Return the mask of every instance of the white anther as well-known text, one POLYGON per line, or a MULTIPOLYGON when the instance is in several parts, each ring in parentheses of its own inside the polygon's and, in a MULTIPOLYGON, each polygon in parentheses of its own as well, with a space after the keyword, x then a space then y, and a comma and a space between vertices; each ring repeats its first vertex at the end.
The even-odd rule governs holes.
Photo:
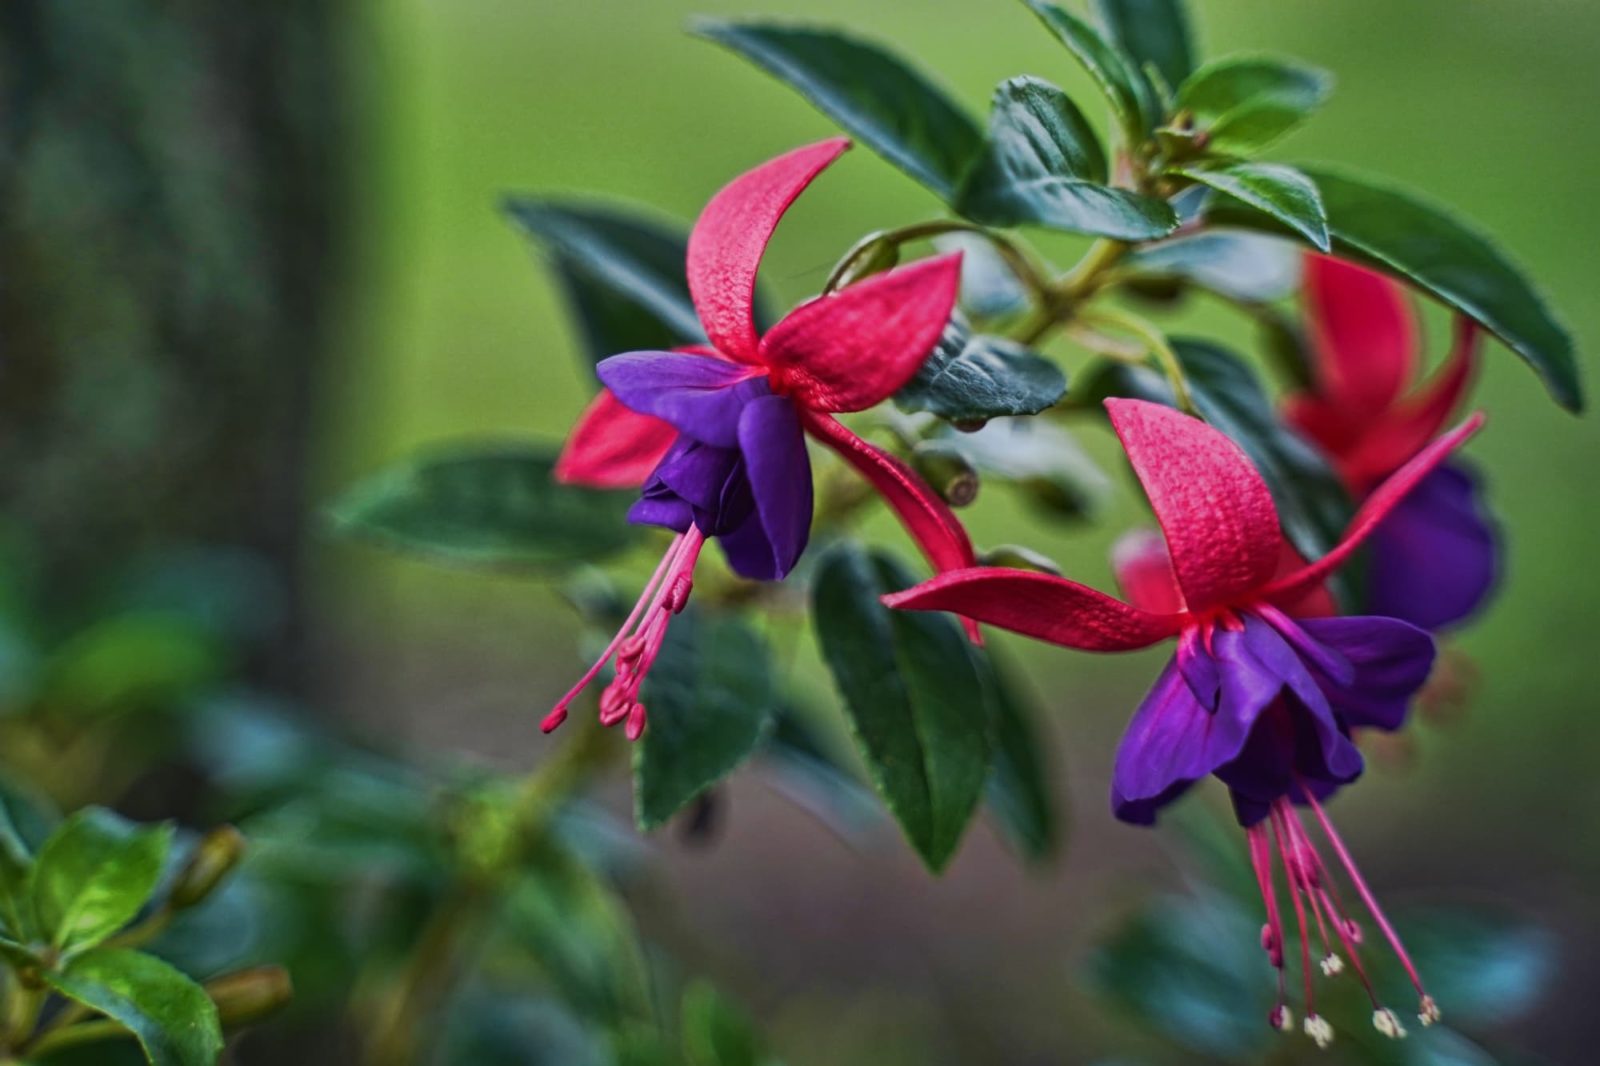
POLYGON ((1282 1032, 1286 1032, 1292 1029, 1294 1024, 1294 1017, 1291 1009, 1284 1004, 1277 1004, 1269 1015, 1269 1023, 1274 1028, 1282 1032))
POLYGON ((1317 1045, 1321 1049, 1325 1049, 1330 1046, 1334 1038, 1334 1032, 1330 1023, 1319 1015, 1309 1014, 1306 1018, 1303 1025, 1304 1031, 1317 1045))
POLYGON ((1342 958, 1336 954, 1330 953, 1320 960, 1321 969, 1325 976, 1331 977, 1343 972, 1344 964, 1342 958))
POLYGON ((1378 1008, 1373 1015, 1373 1025, 1381 1034, 1391 1039, 1403 1039, 1407 1034, 1398 1017, 1393 1011, 1386 1008, 1378 1008))
POLYGON ((1421 999, 1418 1017, 1422 1025, 1428 1027, 1441 1020, 1442 1015, 1436 1003, 1431 996, 1424 995, 1421 999))

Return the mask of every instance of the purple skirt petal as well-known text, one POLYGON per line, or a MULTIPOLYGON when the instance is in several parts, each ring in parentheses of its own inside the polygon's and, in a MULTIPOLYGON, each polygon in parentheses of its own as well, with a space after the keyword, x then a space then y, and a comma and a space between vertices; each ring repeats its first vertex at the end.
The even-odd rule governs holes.
POLYGON ((1494 525, 1482 504, 1476 479, 1461 464, 1444 464, 1417 485, 1380 525, 1371 538, 1368 577, 1368 611, 1372 614, 1402 619, 1425 629, 1437 630, 1465 620, 1482 604, 1495 585, 1499 568, 1499 545, 1494 525))
POLYGON ((613 356, 600 362, 596 369, 601 380, 624 405, 638 413, 659 417, 692 439, 723 448, 735 448, 738 444, 738 420, 747 402, 771 393, 766 377, 745 367, 708 356, 669 352, 636 352, 613 356))
POLYGON ((741 453, 735 449, 716 447, 681 437, 657 466, 644 488, 641 498, 628 513, 634 523, 662 525, 680 532, 686 531, 691 521, 707 536, 719 536, 744 524, 755 511, 741 453))
POLYGON ((1426 631, 1399 619, 1378 617, 1339 617, 1301 621, 1303 630, 1316 641, 1338 652, 1354 666, 1354 677, 1343 685, 1324 680, 1324 688, 1337 715, 1350 726, 1396 730, 1402 725, 1410 703, 1429 675, 1435 656, 1434 640, 1426 631))
POLYGON ((1135 824, 1152 824, 1159 809, 1182 794, 1190 785, 1211 773, 1217 767, 1205 756, 1214 715, 1195 699, 1174 660, 1170 661, 1130 722, 1118 749, 1113 776, 1111 801, 1115 818, 1135 824))
POLYGON ((755 508, 765 537, 772 550, 771 569, 779 579, 791 572, 807 544, 812 520, 813 484, 804 434, 797 411, 789 399, 777 396, 769 396, 750 401, 740 419, 739 440, 755 508))

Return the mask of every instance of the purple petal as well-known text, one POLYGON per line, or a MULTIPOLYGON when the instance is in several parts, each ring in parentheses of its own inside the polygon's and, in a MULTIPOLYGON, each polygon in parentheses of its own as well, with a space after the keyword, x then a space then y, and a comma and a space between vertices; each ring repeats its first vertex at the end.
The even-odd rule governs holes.
POLYGON ((693 509, 685 502, 669 493, 652 495, 648 492, 631 506, 627 516, 629 521, 635 524, 660 526, 681 533, 686 532, 694 521, 693 509))
MULTIPOLYGON (((1264 667, 1281 680, 1293 724, 1294 766, 1298 773, 1313 777, 1341 780, 1350 779, 1361 772, 1363 761, 1334 713, 1324 689, 1308 666, 1306 658, 1269 624, 1254 616, 1246 616, 1246 642, 1251 652, 1264 667)), ((1319 653, 1311 662, 1331 660, 1333 656, 1319 653)))
POLYGON ((1432 631, 1464 620, 1480 606, 1495 585, 1499 567, 1499 549, 1494 525, 1483 507, 1476 479, 1458 463, 1439 467, 1418 484, 1384 520, 1370 540, 1368 611, 1373 614, 1399 618, 1432 631))
POLYGON ((769 396, 750 401, 739 421, 739 441, 760 524, 772 551, 772 570, 779 579, 793 569, 807 543, 812 519, 813 483, 803 430, 795 406, 785 397, 769 396))
POLYGON ((598 363, 597 375, 622 404, 636 412, 661 418, 692 439, 723 448, 736 448, 739 417, 746 403, 757 397, 771 394, 766 377, 750 368, 707 356, 669 352, 634 352, 613 356, 598 363))
POLYGON ((661 486, 693 507, 695 524, 708 536, 718 536, 743 524, 751 515, 754 505, 751 496, 741 453, 735 449, 721 448, 684 438, 677 443, 658 466, 647 486, 647 494, 661 486))
POLYGON ((1220 695, 1221 680, 1216 661, 1205 647, 1199 627, 1190 627, 1180 635, 1176 657, 1177 663, 1196 700, 1209 709, 1215 710, 1220 695))
POLYGON ((1403 724, 1409 703, 1428 677, 1436 653, 1433 639, 1426 631, 1399 619, 1377 617, 1340 617, 1304 620, 1301 625, 1313 639, 1337 651, 1354 666, 1354 677, 1346 684, 1324 683, 1333 709, 1349 725, 1395 730, 1403 724))
POLYGON ((788 572, 778 569, 777 554, 758 516, 753 511, 748 519, 738 527, 720 535, 717 540, 731 569, 738 575, 747 579, 764 581, 781 580, 788 572))

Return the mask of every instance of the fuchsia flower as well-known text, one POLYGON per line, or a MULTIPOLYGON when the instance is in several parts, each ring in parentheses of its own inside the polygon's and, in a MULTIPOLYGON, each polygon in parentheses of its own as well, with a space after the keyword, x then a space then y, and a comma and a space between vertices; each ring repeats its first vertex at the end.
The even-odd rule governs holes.
MULTIPOLYGON (((1415 319, 1401 286, 1377 273, 1327 256, 1306 257, 1305 292, 1315 380, 1311 390, 1287 398, 1284 416, 1328 453, 1352 493, 1359 499, 1409 459, 1443 428, 1470 386, 1476 366, 1477 329, 1469 319, 1459 318, 1454 350, 1432 380, 1415 389, 1421 348, 1415 319)), ((1479 607, 1493 587, 1499 568, 1497 539, 1472 471, 1457 462, 1440 466, 1397 506, 1370 538, 1367 610, 1436 630, 1465 619, 1479 607)))
POLYGON ((1272 1024, 1287 1028, 1283 922, 1274 888, 1272 855, 1280 856, 1301 935, 1307 1033, 1322 1044, 1332 1031, 1314 1009, 1308 910, 1322 939, 1324 972, 1343 968, 1336 941, 1372 997, 1375 1025, 1389 1036, 1404 1035, 1396 1015, 1378 1002, 1355 950, 1359 934, 1295 805, 1307 806, 1353 886, 1415 983, 1424 1025, 1438 1019, 1438 1010, 1324 811, 1322 801, 1363 772, 1363 759, 1349 737, 1352 728, 1398 729, 1434 658, 1432 637, 1408 622, 1382 617, 1291 618, 1291 613, 1482 423, 1481 414, 1425 447, 1367 496, 1338 547, 1315 562, 1284 567, 1284 543, 1275 507, 1263 481, 1239 447, 1217 429, 1164 406, 1136 400, 1106 400, 1115 429, 1164 532, 1165 547, 1152 538, 1123 553, 1118 569, 1136 603, 1127 603, 1064 578, 1011 569, 971 568, 945 573, 884 601, 903 609, 946 610, 1070 648, 1102 652, 1129 651, 1176 637, 1177 651, 1131 720, 1116 757, 1111 803, 1117 818, 1143 825, 1200 779, 1214 774, 1228 786, 1261 886, 1268 921, 1262 939, 1280 984, 1272 1024))
POLYGON ((754 580, 781 580, 795 566, 809 538, 814 490, 804 434, 808 432, 839 453, 884 496, 937 570, 973 565, 972 543, 951 511, 906 465, 858 438, 832 415, 862 410, 886 400, 913 376, 935 346, 953 310, 959 281, 959 254, 914 263, 803 303, 761 336, 752 318, 758 263, 780 219, 801 191, 850 145, 846 139, 833 139, 789 152, 733 180, 708 203, 690 235, 687 262, 689 291, 711 346, 674 352, 632 352, 605 359, 597 368, 606 390, 585 413, 558 464, 558 476, 570 482, 611 487, 645 482, 642 495, 629 514, 633 522, 665 526, 678 534, 624 626, 602 656, 543 721, 546 732, 563 722, 570 704, 614 657, 617 673, 600 700, 600 720, 608 726, 624 720, 630 739, 642 734, 646 712, 637 695, 674 615, 688 603, 694 568, 706 538, 717 538, 734 572, 754 580))

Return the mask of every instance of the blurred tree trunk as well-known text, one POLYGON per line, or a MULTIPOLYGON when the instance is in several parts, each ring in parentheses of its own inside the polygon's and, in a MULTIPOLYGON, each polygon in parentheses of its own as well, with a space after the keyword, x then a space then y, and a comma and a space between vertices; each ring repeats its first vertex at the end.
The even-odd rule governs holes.
POLYGON ((267 561, 289 597, 288 620, 263 654, 256 680, 295 686, 299 680, 294 599, 302 527, 311 375, 326 349, 340 257, 339 210, 346 188, 347 100, 337 52, 347 5, 331 0, 228 4, 186 0, 3 0, 0 10, 0 520, 29 543, 52 602, 76 603, 133 556, 175 544, 237 545, 267 561))

